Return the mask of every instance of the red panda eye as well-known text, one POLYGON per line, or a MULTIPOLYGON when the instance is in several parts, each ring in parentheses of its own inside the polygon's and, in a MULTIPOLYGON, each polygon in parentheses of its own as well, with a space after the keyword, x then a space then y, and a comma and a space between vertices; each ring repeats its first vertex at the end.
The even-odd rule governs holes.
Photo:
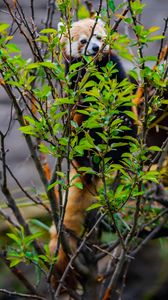
POLYGON ((100 40, 103 38, 100 36, 96 36, 97 39, 100 40))
POLYGON ((83 39, 79 42, 82 44, 86 44, 87 42, 87 40, 85 39, 83 39))

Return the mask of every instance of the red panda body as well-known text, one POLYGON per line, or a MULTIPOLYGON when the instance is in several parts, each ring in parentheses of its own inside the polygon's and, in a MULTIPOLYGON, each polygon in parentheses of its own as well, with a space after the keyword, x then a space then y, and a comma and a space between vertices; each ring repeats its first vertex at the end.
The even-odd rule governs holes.
MULTIPOLYGON (((95 64, 98 71, 100 71, 110 62, 114 64, 117 71, 115 74, 111 74, 111 79, 117 79, 118 83, 126 78, 126 74, 122 65, 118 57, 108 48, 110 47, 104 45, 106 34, 103 23, 99 19, 95 27, 95 20, 91 19, 85 19, 72 24, 70 31, 70 43, 68 35, 64 34, 60 41, 64 44, 63 53, 65 58, 66 70, 66 74, 68 74, 70 65, 81 61, 84 54, 92 57, 96 57, 95 64)), ((80 237, 83 231, 87 209, 96 199, 98 186, 102 183, 98 177, 89 175, 82 174, 73 180, 73 186, 69 188, 69 193, 63 224, 66 229, 74 235, 69 234, 69 244, 73 254, 77 247, 77 241, 80 237), (83 185, 83 190, 79 189, 74 183, 81 182, 83 185)), ((86 149, 83 155, 76 155, 74 158, 74 164, 78 167, 87 167, 91 166, 94 170, 99 171, 99 163, 94 162, 94 161, 86 149)), ((61 275, 62 275, 68 262, 68 258, 61 246, 58 255, 58 259, 55 266, 55 275, 57 281, 61 275)), ((120 116, 123 120, 123 123, 130 128, 129 135, 136 136, 136 127, 132 119, 124 114, 125 106, 121 111, 120 116)), ((116 152, 113 150, 109 151, 108 156, 115 163, 120 160, 122 153, 128 151, 128 146, 119 148, 116 152)), ((50 251, 53 255, 56 248, 57 242, 57 234, 54 224, 51 229, 50 251)), ((78 83, 85 75, 87 71, 87 64, 81 72, 72 78, 71 83, 71 89, 76 89, 78 80, 78 83)), ((77 122, 78 126, 81 126, 83 121, 88 117, 84 114, 74 113, 72 118, 77 122)), ((94 140, 95 144, 100 144, 102 141, 99 134, 96 133, 94 128, 89 130, 89 134, 94 140)), ((79 101, 82 105, 83 109, 88 107, 89 103, 84 103, 84 94, 79 101)), ((95 76, 92 75, 89 79, 98 83, 99 79, 95 76)), ((72 167, 70 177, 73 178, 77 171, 72 167)), ((82 131, 78 136, 79 141, 84 137, 82 131)), ((121 134, 122 139, 126 133, 121 134)), ((76 108, 80 108, 80 104, 78 104, 76 108)), ((126 109, 131 110, 131 106, 126 109)))

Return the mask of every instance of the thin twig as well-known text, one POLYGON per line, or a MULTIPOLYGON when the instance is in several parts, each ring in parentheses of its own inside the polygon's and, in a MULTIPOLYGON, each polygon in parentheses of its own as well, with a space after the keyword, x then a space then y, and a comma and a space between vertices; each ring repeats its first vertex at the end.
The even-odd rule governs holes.
POLYGON ((131 252, 130 255, 133 257, 140 251, 142 247, 146 245, 149 241, 153 239, 154 237, 160 230, 167 221, 168 220, 168 216, 165 216, 164 218, 159 225, 152 230, 149 235, 146 235, 148 236, 144 239, 143 239, 142 243, 139 244, 136 248, 136 249, 131 252))
MULTIPOLYGON (((160 57, 163 47, 164 43, 164 39, 165 38, 161 39, 160 47, 157 58, 157 62, 156 64, 157 66, 160 62, 160 57)), ((164 19, 165 22, 164 27, 162 34, 163 37, 165 37, 168 26, 168 18, 164 19)))
POLYGON ((4 289, 0 289, 0 293, 8 295, 10 297, 15 296, 27 299, 33 299, 42 300, 46 300, 48 299, 37 295, 29 294, 20 293, 14 292, 4 289))
POLYGON ((7 214, 4 210, 0 208, 0 213, 4 218, 6 221, 7 221, 16 228, 19 229, 20 229, 20 226, 17 224, 19 223, 17 223, 12 219, 10 215, 7 214))
MULTIPOLYGON (((58 298, 58 297, 63 283, 66 276, 69 270, 73 264, 78 255, 88 239, 92 234, 97 226, 104 217, 107 214, 105 213, 103 214, 102 214, 94 225, 91 229, 85 236, 81 242, 81 243, 77 249, 72 257, 71 257, 69 262, 60 280, 60 282, 57 289, 55 293, 55 300, 60 298, 58 298)), ((89 276, 92 274, 89 274, 89 270, 88 269, 87 271, 85 267, 86 274, 85 275, 89 276)), ((77 267, 78 270, 78 264, 76 260, 75 266, 77 267)))

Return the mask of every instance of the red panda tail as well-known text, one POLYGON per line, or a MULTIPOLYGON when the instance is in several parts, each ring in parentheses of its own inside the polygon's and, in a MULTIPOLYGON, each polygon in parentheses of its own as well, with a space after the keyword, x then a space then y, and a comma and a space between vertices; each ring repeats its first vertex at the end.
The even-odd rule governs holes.
MULTIPOLYGON (((65 270, 69 262, 69 259, 66 253, 63 250, 61 245, 59 250, 58 257, 58 258, 55 264, 53 274, 51 278, 51 284, 54 289, 55 289, 58 287, 59 281, 64 273, 65 270)), ((55 228, 55 226, 53 225, 50 230, 51 235, 50 246, 49 244, 51 254, 54 255, 55 250, 57 242, 57 234, 55 228)), ((76 287, 76 282, 75 277, 71 270, 69 270, 67 276, 66 275, 66 280, 65 282, 69 287, 74 288, 76 287)))
MULTIPOLYGON (((95 201, 96 194, 97 196, 95 181, 94 184, 91 182, 86 184, 83 179, 85 179, 83 174, 79 176, 76 170, 72 169, 70 174, 70 178, 71 186, 69 190, 68 200, 67 202, 64 219, 63 223, 65 228, 69 231, 73 233, 73 236, 69 235, 69 241, 68 239, 70 250, 71 248, 72 253, 75 253, 77 246, 77 238, 79 238, 83 232, 86 213, 86 209, 95 201), (81 189, 79 183, 83 184, 83 189, 81 189)), ((53 277, 55 278, 52 283, 54 288, 56 287, 60 278, 63 274, 69 261, 67 254, 63 250, 61 245, 58 253, 58 257, 57 261, 55 265, 55 272, 53 277)), ((51 236, 49 247, 50 249, 50 253, 53 255, 55 251, 57 243, 58 237, 55 226, 53 225, 50 230, 51 236)), ((70 271, 66 281, 67 285, 72 287, 72 281, 69 285, 69 279, 74 282, 74 277, 70 275, 71 271, 70 271)), ((96 178, 96 184, 100 181, 96 178)))

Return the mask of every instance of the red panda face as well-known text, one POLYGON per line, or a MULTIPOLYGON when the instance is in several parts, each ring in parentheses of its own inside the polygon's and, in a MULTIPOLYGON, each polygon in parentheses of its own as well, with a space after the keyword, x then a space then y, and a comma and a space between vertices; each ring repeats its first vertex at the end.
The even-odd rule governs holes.
MULTIPOLYGON (((92 19, 84 19, 73 23, 71 28, 70 31, 70 38, 67 33, 61 38, 61 43, 65 44, 63 50, 66 57, 70 57, 78 58, 85 54, 85 55, 89 55, 93 56, 97 54, 98 51, 102 49, 106 35, 106 34, 103 21, 98 20, 98 21, 95 27, 96 20, 92 19), (92 35, 93 26, 94 27, 95 25, 93 34, 92 35)), ((107 51, 107 47, 106 45, 106 49, 107 51)))

